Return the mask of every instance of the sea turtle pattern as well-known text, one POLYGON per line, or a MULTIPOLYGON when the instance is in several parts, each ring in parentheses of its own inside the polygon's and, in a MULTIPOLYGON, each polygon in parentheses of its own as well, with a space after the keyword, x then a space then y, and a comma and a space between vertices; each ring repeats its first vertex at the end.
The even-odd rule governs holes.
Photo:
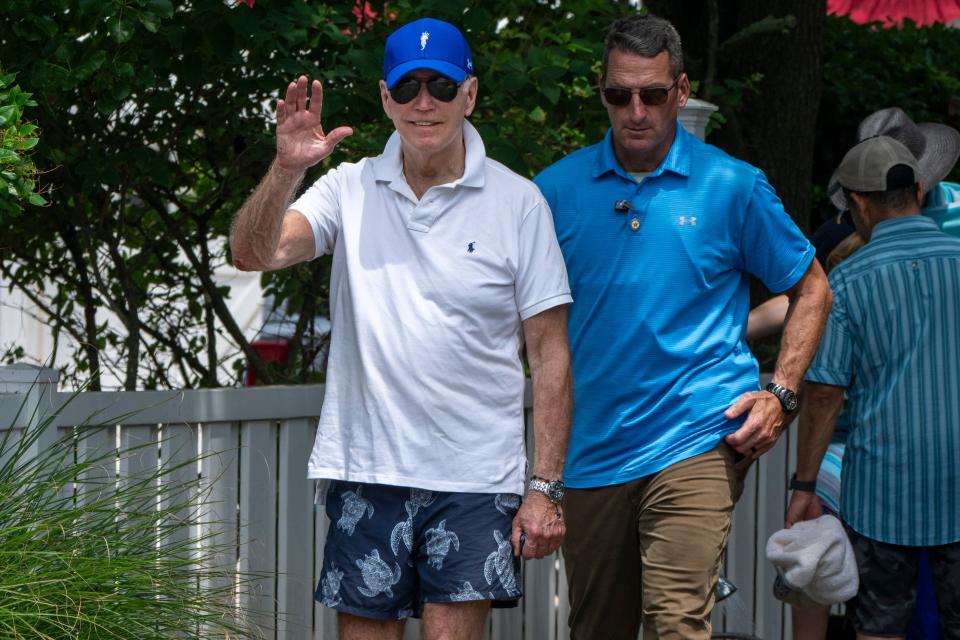
POLYGON ((356 564, 361 571, 361 576, 366 586, 358 586, 358 591, 363 595, 371 598, 383 593, 389 597, 393 597, 392 586, 399 582, 401 575, 400 565, 396 563, 392 572, 387 563, 382 560, 377 549, 373 549, 370 554, 366 555, 363 560, 356 560, 356 564))
POLYGON ((325 606, 332 608, 336 607, 343 601, 339 594, 342 579, 344 575, 344 572, 336 569, 335 564, 325 574, 322 583, 322 591, 323 597, 321 602, 325 606))
POLYGON ((509 539, 505 539, 499 530, 495 530, 493 534, 498 548, 488 555, 484 567, 484 576, 489 586, 493 584, 497 578, 506 592, 511 597, 519 595, 519 591, 516 582, 516 577, 513 570, 513 560, 512 547, 509 539))
POLYGON ((362 487, 358 485, 356 491, 347 491, 341 494, 341 500, 343 504, 341 516, 337 523, 337 527, 345 532, 348 536, 352 536, 355 530, 356 525, 366 512, 368 519, 373 517, 374 509, 372 503, 361 495, 362 487))
POLYGON ((494 503, 496 510, 505 515, 511 516, 515 514, 520 505, 520 496, 516 494, 502 493, 504 494, 496 494, 494 498, 494 503))
POLYGON ((484 599, 484 595, 474 589, 469 581, 465 581, 460 589, 456 592, 449 594, 450 601, 456 602, 461 601, 471 601, 484 599))
POLYGON ((408 551, 412 551, 413 541, 413 530, 414 528, 413 519, 417 512, 418 508, 412 501, 406 501, 405 506, 408 516, 406 520, 398 522, 394 527, 392 531, 390 540, 391 548, 395 556, 399 555, 401 540, 408 551))
POLYGON ((425 534, 426 538, 426 549, 428 556, 428 563, 436 569, 442 569, 443 562, 449 552, 451 545, 458 552, 460 548, 460 543, 456 532, 445 530, 446 518, 440 522, 436 528, 428 529, 425 534))
POLYGON ((413 543, 414 519, 420 509, 428 506, 433 503, 436 498, 434 492, 428 490, 412 488, 410 492, 410 499, 405 502, 405 508, 408 515, 406 520, 398 522, 394 527, 391 534, 391 549, 395 556, 399 555, 401 540, 408 552, 412 552, 413 543))
POLYGON ((419 508, 430 506, 435 501, 436 497, 433 491, 422 489, 412 488, 411 493, 410 502, 414 503, 419 508))

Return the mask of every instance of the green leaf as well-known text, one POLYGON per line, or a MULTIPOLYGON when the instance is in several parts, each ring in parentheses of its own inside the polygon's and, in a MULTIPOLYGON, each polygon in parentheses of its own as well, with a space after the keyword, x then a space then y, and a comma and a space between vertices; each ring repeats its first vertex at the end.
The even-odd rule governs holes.
POLYGON ((19 115, 19 111, 16 105, 8 105, 6 106, 0 107, 0 126, 5 126, 19 115))
POLYGON ((547 84, 540 87, 542 94, 549 100, 551 104, 555 105, 558 103, 561 96, 561 87, 554 84, 547 84))
POLYGON ((541 124, 546 121, 546 113, 540 106, 536 106, 529 114, 529 119, 534 122, 541 124))
POLYGON ((163 18, 169 18, 173 16, 174 12, 174 7, 171 0, 148 0, 147 5, 149 10, 157 14, 163 18))
POLYGON ((79 0, 78 5, 79 11, 82 13, 89 13, 101 8, 103 4, 101 0, 79 0))
POLYGON ((27 200, 31 205, 38 206, 44 206, 47 204, 47 200, 42 196, 36 193, 32 193, 28 196, 27 200))
POLYGON ((129 96, 131 92, 129 86, 125 85, 119 85, 114 87, 111 91, 111 96, 115 99, 119 101, 123 100, 129 96))
POLYGON ((156 15, 149 13, 145 13, 140 16, 140 20, 146 30, 152 33, 156 33, 159 29, 159 21, 156 15))
POLYGON ((124 43, 130 40, 133 35, 133 29, 131 23, 118 18, 111 27, 111 34, 114 40, 119 43, 124 43))
POLYGON ((75 70, 75 76, 77 80, 81 80, 85 79, 97 71, 107 59, 107 55, 105 51, 101 50, 97 50, 79 66, 75 70))
POLYGON ((34 21, 34 25, 37 29, 40 32, 47 38, 52 38, 59 30, 56 21, 50 16, 45 15, 39 17, 34 21))
POLYGON ((19 155, 13 151, 6 149, 0 149, 0 163, 6 164, 15 162, 15 161, 19 160, 19 155))

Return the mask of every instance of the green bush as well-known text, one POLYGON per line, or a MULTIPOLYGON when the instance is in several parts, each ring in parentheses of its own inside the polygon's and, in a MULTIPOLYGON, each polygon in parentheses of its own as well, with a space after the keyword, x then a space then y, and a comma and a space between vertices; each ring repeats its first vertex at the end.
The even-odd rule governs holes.
POLYGON ((13 84, 16 74, 0 74, 0 221, 7 217, 19 217, 24 203, 41 206, 46 204, 46 199, 37 191, 36 178, 37 170, 28 153, 38 144, 38 127, 30 122, 23 122, 23 109, 28 106, 36 106, 29 93, 22 91, 18 85, 13 84))
POLYGON ((38 455, 31 455, 45 429, 53 428, 51 418, 22 431, 6 430, 0 444, 0 565, 0 637, 11 639, 167 639, 173 637, 248 637, 252 634, 234 606, 234 567, 217 567, 217 558, 236 553, 234 548, 219 548, 207 538, 202 546, 190 534, 202 521, 199 484, 170 482, 172 475, 183 469, 196 469, 196 458, 171 467, 116 481, 110 471, 121 457, 157 452, 155 443, 120 451, 100 451, 88 457, 81 455, 106 426, 80 426, 38 455))

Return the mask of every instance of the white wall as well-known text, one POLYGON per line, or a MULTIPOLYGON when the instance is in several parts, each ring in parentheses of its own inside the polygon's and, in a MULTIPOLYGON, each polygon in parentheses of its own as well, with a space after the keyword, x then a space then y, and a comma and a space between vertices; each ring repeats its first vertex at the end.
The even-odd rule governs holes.
MULTIPOLYGON (((54 353, 54 338, 45 317, 22 292, 10 289, 8 283, 0 277, 0 353, 4 353, 10 346, 22 346, 25 352, 23 361, 51 366, 50 360, 54 353)), ((262 323, 262 307, 263 297, 260 285, 260 273, 241 272, 230 266, 223 266, 215 272, 215 279, 218 285, 225 285, 231 287, 227 305, 237 322, 248 338, 254 338, 262 323)), ((52 367, 68 366, 71 361, 70 356, 76 348, 76 341, 62 333, 52 367)), ((103 389, 118 389, 123 385, 117 377, 104 372, 102 380, 103 389)), ((234 346, 224 343, 220 348, 223 356, 236 350, 234 346)), ((119 322, 113 315, 103 311, 102 318, 114 324, 119 322)))

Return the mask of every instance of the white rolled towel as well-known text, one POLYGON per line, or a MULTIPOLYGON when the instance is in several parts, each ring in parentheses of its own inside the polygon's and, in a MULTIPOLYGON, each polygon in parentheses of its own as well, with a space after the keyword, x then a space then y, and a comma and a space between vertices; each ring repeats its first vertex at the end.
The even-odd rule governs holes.
POLYGON ((783 529, 771 534, 766 546, 766 556, 777 569, 778 577, 774 585, 774 592, 777 597, 789 603, 799 606, 808 606, 812 604, 833 604, 846 601, 856 594, 859 586, 858 574, 854 552, 841 522, 833 515, 824 515, 816 519, 799 522, 789 529, 783 529))

